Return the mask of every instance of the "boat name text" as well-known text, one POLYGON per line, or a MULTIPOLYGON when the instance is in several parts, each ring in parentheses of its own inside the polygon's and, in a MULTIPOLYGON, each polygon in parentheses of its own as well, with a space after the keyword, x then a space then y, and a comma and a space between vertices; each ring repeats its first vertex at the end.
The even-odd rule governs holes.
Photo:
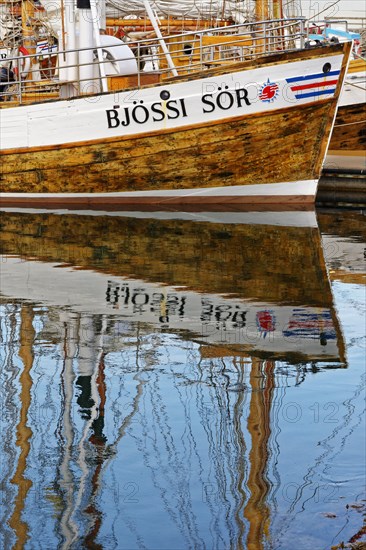
MULTIPOLYGON (((146 315, 151 314, 158 319, 160 323, 168 323, 173 318, 179 318, 183 321, 186 317, 192 319, 192 310, 186 313, 188 298, 186 294, 172 291, 168 292, 152 291, 148 288, 139 286, 135 287, 127 283, 120 283, 109 280, 106 292, 106 301, 108 305, 123 312, 129 311, 133 315, 146 315)), ((211 324, 212 330, 219 328, 223 325, 228 325, 232 328, 242 328, 246 326, 246 320, 248 311, 238 304, 233 304, 222 302, 215 302, 206 296, 200 300, 200 305, 201 309, 200 320, 205 328, 206 335, 211 331, 206 326, 211 324)))
MULTIPOLYGON (((153 103, 149 106, 145 105, 143 100, 133 102, 133 106, 109 109, 106 110, 108 128, 115 128, 119 126, 127 127, 133 122, 139 124, 144 124, 150 121, 155 122, 160 122, 167 119, 169 120, 188 117, 185 97, 175 100, 161 101, 153 103)), ((211 113, 218 109, 226 111, 233 108, 240 108, 244 105, 251 106, 248 96, 248 90, 241 88, 234 91, 226 89, 220 91, 216 94, 209 93, 205 94, 201 97, 202 113, 211 113)))

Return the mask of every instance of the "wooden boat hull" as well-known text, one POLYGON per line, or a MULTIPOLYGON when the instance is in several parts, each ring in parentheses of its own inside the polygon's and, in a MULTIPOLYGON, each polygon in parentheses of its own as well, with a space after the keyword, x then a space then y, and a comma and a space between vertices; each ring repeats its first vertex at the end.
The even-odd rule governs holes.
POLYGON ((343 172, 347 174, 366 174, 366 62, 363 60, 357 60, 350 63, 350 67, 347 74, 347 81, 342 93, 333 131, 325 164, 325 172, 330 173, 343 172))
POLYGON ((77 204, 81 202, 94 203, 220 203, 227 202, 256 203, 314 202, 317 184, 330 135, 349 53, 349 44, 328 48, 300 51, 267 57, 229 67, 217 67, 194 77, 187 76, 158 86, 150 86, 137 91, 108 94, 68 101, 60 101, 0 110, 2 121, 0 199, 2 204, 31 203, 77 204), (13 122, 19 133, 20 146, 4 148, 4 144, 15 145, 13 122), (329 63, 333 67, 335 76, 328 76, 323 70, 329 63), (321 78, 321 92, 313 91, 321 78), (274 94, 269 100, 267 94, 270 85, 274 94), (310 77, 310 84, 302 85, 310 77))
POLYGON ((335 124, 325 165, 325 171, 343 171, 347 173, 357 172, 362 173, 366 173, 366 102, 344 106, 340 106, 337 115, 335 124))

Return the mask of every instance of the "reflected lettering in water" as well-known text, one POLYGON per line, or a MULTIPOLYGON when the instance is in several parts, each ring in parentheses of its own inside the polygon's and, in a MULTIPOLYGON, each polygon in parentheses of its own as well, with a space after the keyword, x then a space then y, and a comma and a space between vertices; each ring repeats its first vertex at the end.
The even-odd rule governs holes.
MULTIPOLYGON (((302 522, 309 528, 311 522, 302 511, 314 492, 327 491, 327 482, 320 482, 318 462, 333 451, 317 451, 315 441, 331 441, 333 424, 322 425, 317 436, 299 420, 326 414, 339 418, 339 411, 316 407, 317 400, 299 402, 297 393, 311 377, 331 377, 336 368, 344 372, 347 363, 344 340, 333 299, 317 220, 313 212, 249 213, 118 213, 99 215, 8 211, 1 214, 1 346, 3 508, 1 521, 5 547, 90 548, 293 548, 289 542, 302 522), (309 445, 304 464, 293 466, 296 447, 309 445)), ((297 548, 308 548, 309 536, 304 534, 297 548)), ((311 512, 318 512, 319 498, 311 512)))

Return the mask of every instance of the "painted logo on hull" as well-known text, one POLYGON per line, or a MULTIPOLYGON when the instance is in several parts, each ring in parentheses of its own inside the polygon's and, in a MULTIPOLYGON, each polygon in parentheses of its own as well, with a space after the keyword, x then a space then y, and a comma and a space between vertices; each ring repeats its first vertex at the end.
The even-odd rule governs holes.
POLYGON ((259 97, 261 101, 267 103, 273 103, 278 96, 279 92, 279 87, 277 83, 273 82, 271 82, 268 77, 268 81, 262 85, 260 92, 259 97))
POLYGON ((321 98, 328 95, 334 95, 340 74, 340 70, 330 71, 324 72, 324 68, 322 73, 307 74, 307 75, 288 78, 286 80, 295 96, 297 100, 313 98, 321 98))

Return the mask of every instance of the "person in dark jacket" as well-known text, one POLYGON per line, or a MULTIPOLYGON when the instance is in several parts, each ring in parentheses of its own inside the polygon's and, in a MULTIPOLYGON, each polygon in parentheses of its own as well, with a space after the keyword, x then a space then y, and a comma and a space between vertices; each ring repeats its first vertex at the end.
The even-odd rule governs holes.
POLYGON ((0 101, 4 101, 5 97, 5 93, 10 84, 15 81, 14 74, 12 70, 6 67, 1 67, 0 70, 0 101))

